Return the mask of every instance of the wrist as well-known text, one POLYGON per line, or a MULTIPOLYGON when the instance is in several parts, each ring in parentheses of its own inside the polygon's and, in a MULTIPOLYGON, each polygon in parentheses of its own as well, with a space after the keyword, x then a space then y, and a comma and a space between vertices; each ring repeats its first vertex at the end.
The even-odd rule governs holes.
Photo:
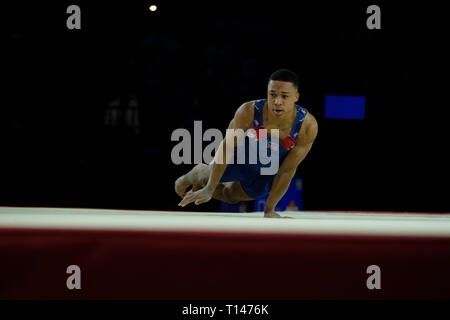
POLYGON ((215 191, 216 187, 217 186, 214 186, 208 182, 205 186, 204 188, 208 191, 212 193, 215 191))

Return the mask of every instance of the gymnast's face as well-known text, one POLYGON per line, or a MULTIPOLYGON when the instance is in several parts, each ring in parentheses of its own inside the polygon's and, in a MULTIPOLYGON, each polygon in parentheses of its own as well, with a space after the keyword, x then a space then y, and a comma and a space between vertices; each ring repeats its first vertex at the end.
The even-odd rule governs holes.
POLYGON ((298 90, 294 87, 293 83, 289 82, 274 80, 270 80, 268 86, 268 109, 274 117, 279 118, 284 117, 286 114, 290 114, 295 106, 295 104, 298 100, 299 96, 298 90))

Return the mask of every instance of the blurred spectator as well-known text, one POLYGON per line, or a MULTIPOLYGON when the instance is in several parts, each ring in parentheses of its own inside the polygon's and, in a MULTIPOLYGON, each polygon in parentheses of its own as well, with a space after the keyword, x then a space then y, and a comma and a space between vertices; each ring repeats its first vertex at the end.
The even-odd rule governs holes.
POLYGON ((140 127, 140 116, 139 111, 140 111, 138 99, 135 94, 131 94, 130 96, 125 99, 117 98, 114 99, 109 102, 105 114, 104 124, 108 127, 113 127, 127 131, 132 130, 130 131, 137 135, 141 134, 140 127))

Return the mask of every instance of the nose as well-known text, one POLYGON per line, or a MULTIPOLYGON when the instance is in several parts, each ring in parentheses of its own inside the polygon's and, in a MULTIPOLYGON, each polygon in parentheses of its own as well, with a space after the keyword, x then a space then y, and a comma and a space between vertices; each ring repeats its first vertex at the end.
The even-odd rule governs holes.
POLYGON ((277 105, 281 105, 281 99, 277 97, 276 97, 274 101, 274 104, 277 105))

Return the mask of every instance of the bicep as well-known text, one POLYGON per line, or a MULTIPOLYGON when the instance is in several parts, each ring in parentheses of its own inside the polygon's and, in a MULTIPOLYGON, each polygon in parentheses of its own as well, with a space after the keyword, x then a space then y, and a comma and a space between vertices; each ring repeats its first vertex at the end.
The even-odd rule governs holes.
POLYGON ((231 129, 241 129, 245 131, 251 127, 253 119, 253 106, 252 104, 247 102, 240 106, 235 113, 233 120, 231 121, 230 125, 233 124, 233 128, 231 129))
POLYGON ((228 128, 229 129, 234 129, 234 127, 235 123, 234 118, 230 121, 228 128))
POLYGON ((251 105, 247 103, 242 104, 235 113, 234 118, 230 122, 226 134, 227 140, 235 138, 234 139, 234 145, 238 145, 237 144, 244 136, 247 129, 251 127, 253 116, 251 105))

